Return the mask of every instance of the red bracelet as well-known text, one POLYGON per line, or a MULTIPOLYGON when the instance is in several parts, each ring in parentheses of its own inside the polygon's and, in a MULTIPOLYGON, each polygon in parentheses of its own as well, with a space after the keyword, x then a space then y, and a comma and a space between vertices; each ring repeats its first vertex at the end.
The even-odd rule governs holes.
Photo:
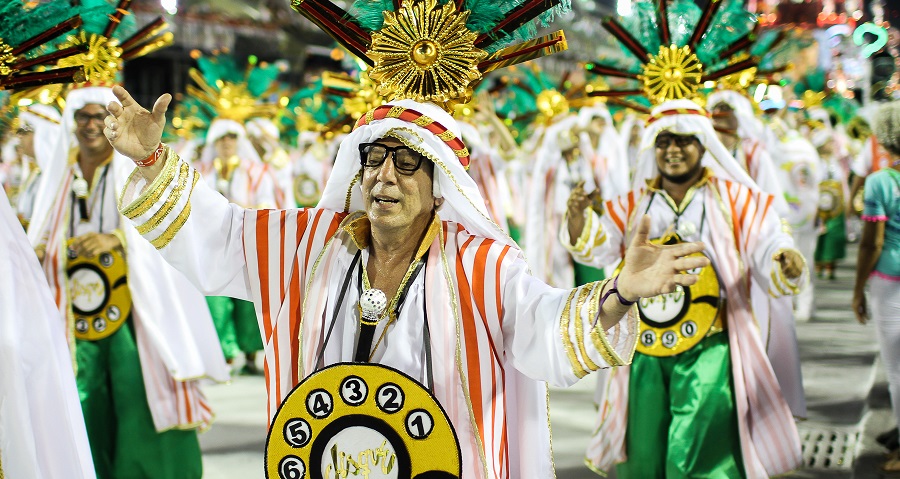
POLYGON ((155 164, 164 150, 164 146, 161 142, 154 152, 149 155, 146 159, 139 161, 135 161, 135 164, 139 167, 149 167, 155 164))

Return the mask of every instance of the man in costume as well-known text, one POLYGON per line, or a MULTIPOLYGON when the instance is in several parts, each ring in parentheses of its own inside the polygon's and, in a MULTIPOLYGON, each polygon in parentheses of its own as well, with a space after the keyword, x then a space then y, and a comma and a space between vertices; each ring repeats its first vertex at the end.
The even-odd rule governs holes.
POLYGON ((816 148, 819 154, 821 175, 819 186, 819 234, 814 257, 817 272, 820 276, 835 280, 836 263, 846 257, 847 234, 845 209, 846 199, 849 195, 849 187, 847 181, 847 151, 840 135, 833 126, 831 118, 827 110, 817 105, 809 105, 805 111, 807 117, 805 129, 810 141, 816 148))
MULTIPOLYGON (((395 84, 391 103, 366 113, 341 145, 335 167, 318 208, 281 211, 246 210, 212 193, 204 183, 192 183, 197 174, 159 143, 169 97, 160 98, 150 112, 140 107, 122 88, 116 90, 122 104, 112 104, 105 132, 119 151, 143 164, 123 193, 123 212, 141 226, 167 203, 176 206, 145 235, 205 291, 254 299, 265 340, 270 415, 298 382, 324 378, 328 370, 319 368, 340 362, 375 363, 391 367, 412 381, 429 384, 456 432, 461 468, 452 475, 467 478, 552 477, 545 380, 568 385, 596 368, 626 363, 633 349, 635 317, 619 322, 629 310, 628 301, 694 283, 695 276, 678 272, 708 264, 704 258, 682 258, 701 249, 703 245, 651 246, 640 233, 628 253, 630 263, 618 278, 569 290, 553 289, 527 273, 527 264, 514 242, 489 219, 476 187, 464 170, 469 158, 453 118, 434 101, 446 106, 447 90, 407 89, 395 84)), ((385 12, 384 31, 396 26, 392 19, 434 14, 448 17, 447 22, 430 23, 460 32, 442 31, 445 37, 473 42, 477 36, 462 25, 455 3, 426 2, 405 5, 397 12, 385 12)), ((382 60, 378 30, 366 55, 382 60)), ((454 454, 450 449, 411 459, 422 462, 454 454)), ((321 401, 302 409, 330 413, 329 402, 321 401)), ((456 69, 433 58, 432 66, 447 74, 456 69)), ((273 427, 270 437, 279 440, 284 430, 273 427)), ((271 472, 284 462, 267 459, 271 472)), ((480 49, 468 59, 474 69, 480 49)), ((305 14, 314 6, 296 5, 305 14)), ((386 88, 393 76, 382 77, 386 88)))
MULTIPOLYGON (((101 478, 201 478, 202 464, 196 429, 210 426, 214 414, 199 387, 199 380, 207 376, 223 382, 229 378, 219 349, 206 346, 216 341, 202 296, 123 220, 117 209, 117 194, 129 174, 127 159, 116 154, 103 134, 103 121, 121 63, 101 61, 110 58, 132 59, 136 52, 108 41, 116 31, 125 32, 131 27, 125 11, 103 1, 92 5, 101 11, 78 35, 68 37, 62 47, 83 42, 91 46, 90 50, 72 60, 84 65, 90 83, 78 85, 67 95, 62 124, 63 132, 49 166, 42 176, 28 237, 43 257, 43 268, 59 311, 57 320, 67 328, 77 369, 77 383, 97 475, 101 478)), ((131 46, 149 39, 144 36, 131 46)), ((120 44, 129 45, 127 36, 120 44)))
POLYGON ((605 211, 582 213, 590 203, 583 191, 571 197, 567 228, 560 233, 577 259, 599 267, 617 261, 644 213, 653 217, 650 237, 669 242, 703 240, 712 265, 696 288, 641 302, 641 336, 632 367, 614 370, 600 408, 599 426, 588 450, 589 465, 603 471, 616 464, 619 478, 672 477, 766 477, 792 470, 800 463, 800 444, 789 406, 784 399, 759 331, 768 331, 769 324, 757 323, 748 291, 754 281, 761 284, 774 297, 797 290, 805 264, 772 208, 773 198, 759 190, 717 139, 706 112, 690 100, 672 100, 654 108, 644 135, 632 191, 605 204, 605 211), (699 301, 715 307, 704 310, 699 301))

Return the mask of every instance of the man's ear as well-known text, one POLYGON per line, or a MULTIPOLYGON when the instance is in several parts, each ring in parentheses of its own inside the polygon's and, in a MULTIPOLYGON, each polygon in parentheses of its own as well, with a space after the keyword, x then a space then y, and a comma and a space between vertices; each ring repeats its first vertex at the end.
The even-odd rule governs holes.
POLYGON ((434 209, 437 210, 441 207, 444 202, 444 198, 442 197, 436 197, 438 198, 434 198, 434 209))

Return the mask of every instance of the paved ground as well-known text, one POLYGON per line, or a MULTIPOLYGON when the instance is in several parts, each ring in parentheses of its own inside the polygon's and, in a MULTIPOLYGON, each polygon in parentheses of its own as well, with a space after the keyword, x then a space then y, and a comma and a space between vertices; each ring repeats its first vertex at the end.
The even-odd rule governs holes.
MULTIPOLYGON (((839 270, 837 282, 817 280, 817 315, 813 320, 797 325, 806 393, 809 406, 809 418, 798 427, 806 440, 804 445, 807 467, 788 476, 792 478, 880 478, 877 467, 881 460, 881 451, 874 441, 874 435, 889 427, 891 416, 883 375, 878 367, 874 325, 862 326, 854 321, 849 310, 853 279, 852 260, 839 270)), ((204 457, 205 477, 220 479, 263 479, 263 453, 266 431, 264 383, 261 378, 237 376, 231 384, 210 386, 207 390, 219 417, 212 429, 201 436, 204 457)), ((551 413, 555 462, 559 479, 593 479, 598 477, 582 465, 582 455, 595 419, 591 398, 595 382, 589 377, 572 388, 551 391, 551 413)), ((850 258, 855 259, 855 250, 850 250, 850 258)))

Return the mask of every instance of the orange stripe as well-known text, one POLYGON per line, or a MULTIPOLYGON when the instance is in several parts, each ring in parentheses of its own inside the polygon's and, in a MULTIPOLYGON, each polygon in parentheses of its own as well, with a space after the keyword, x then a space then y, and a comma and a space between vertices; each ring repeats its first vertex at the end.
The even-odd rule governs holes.
POLYGON ((635 204, 635 198, 634 191, 632 191, 627 195, 628 201, 628 205, 627 210, 625 213, 625 218, 629 218, 634 208, 635 204))
POLYGON ((284 256, 286 252, 286 241, 285 237, 286 227, 286 211, 281 209, 279 223, 280 241, 280 256, 279 267, 280 271, 279 278, 279 283, 280 287, 279 292, 280 303, 283 303, 285 298, 285 270, 286 262, 284 256))
POLYGON ((468 382, 470 389, 470 395, 477 432, 484 444, 484 423, 481 382, 481 373, 478 357, 478 340, 474 325, 474 315, 472 307, 472 300, 470 287, 467 281, 466 271, 463 262, 463 256, 469 244, 473 241, 475 237, 469 237, 459 250, 456 261, 460 308, 460 315, 463 323, 466 351, 466 360, 468 375, 468 382))
POLYGON ((266 333, 267 338, 271 336, 273 327, 270 311, 270 303, 268 295, 270 286, 269 281, 269 249, 268 236, 269 230, 268 226, 269 210, 257 210, 255 224, 256 228, 256 242, 258 270, 260 282, 261 304, 264 328, 266 333))
MULTIPOLYGON (((302 323, 301 299, 304 293, 301 288, 301 278, 305 275, 305 271, 302 267, 299 255, 294 251, 295 258, 294 265, 294 270, 291 275, 290 282, 290 311, 295 312, 289 315, 290 320, 291 340, 291 358, 299 358, 299 350, 300 340, 299 333, 302 323)), ((298 245, 301 243, 308 225, 308 210, 304 209, 299 212, 297 216, 297 225, 296 236, 298 245)), ((293 386, 299 382, 299 361, 303 359, 299 359, 292 362, 291 383, 293 386)))
POLYGON ((616 212, 615 207, 615 203, 612 201, 607 201, 607 210, 609 213, 610 217, 618 227, 620 231, 624 233, 625 229, 625 226, 622 220, 616 212))
POLYGON ((186 411, 187 423, 189 424, 194 422, 193 417, 193 413, 190 399, 190 395, 187 389, 187 384, 182 381, 181 385, 183 393, 186 411))
MULTIPOLYGON (((506 245, 499 254, 495 270, 495 290, 497 309, 497 316, 502 322, 503 314, 503 310, 500 284, 501 276, 501 267, 507 254, 510 250, 510 246, 506 245)), ((502 422, 500 442, 500 451, 502 456, 501 463, 501 477, 509 477, 509 459, 507 431, 507 416, 505 413, 502 418, 502 422)), ((506 398, 505 389, 505 371, 501 362, 500 367, 500 377, 501 397, 506 398)))
POLYGON ((311 229, 310 237, 306 238, 307 246, 304 260, 303 264, 308 268, 310 266, 310 260, 311 254, 314 238, 317 228, 319 221, 324 210, 316 210, 316 212, 311 229))
POLYGON ((746 193, 742 207, 739 220, 736 224, 736 227, 739 223, 742 227, 745 223, 744 222, 749 209, 752 191, 748 188, 745 188, 746 193))
POLYGON ((485 239, 481 242, 475 254, 473 268, 472 285, 473 297, 475 301, 475 305, 481 318, 483 324, 488 338, 491 339, 490 344, 492 354, 495 359, 499 360, 495 344, 493 343, 491 329, 487 321, 485 301, 485 287, 484 274, 486 270, 486 260, 494 241, 485 239))
POLYGON ((726 193, 728 194, 732 217, 733 227, 733 234, 736 244, 737 249, 740 250, 741 248, 741 240, 739 234, 739 229, 738 222, 734 220, 737 218, 737 213, 735 207, 735 200, 732 194, 732 183, 726 179, 726 193))

